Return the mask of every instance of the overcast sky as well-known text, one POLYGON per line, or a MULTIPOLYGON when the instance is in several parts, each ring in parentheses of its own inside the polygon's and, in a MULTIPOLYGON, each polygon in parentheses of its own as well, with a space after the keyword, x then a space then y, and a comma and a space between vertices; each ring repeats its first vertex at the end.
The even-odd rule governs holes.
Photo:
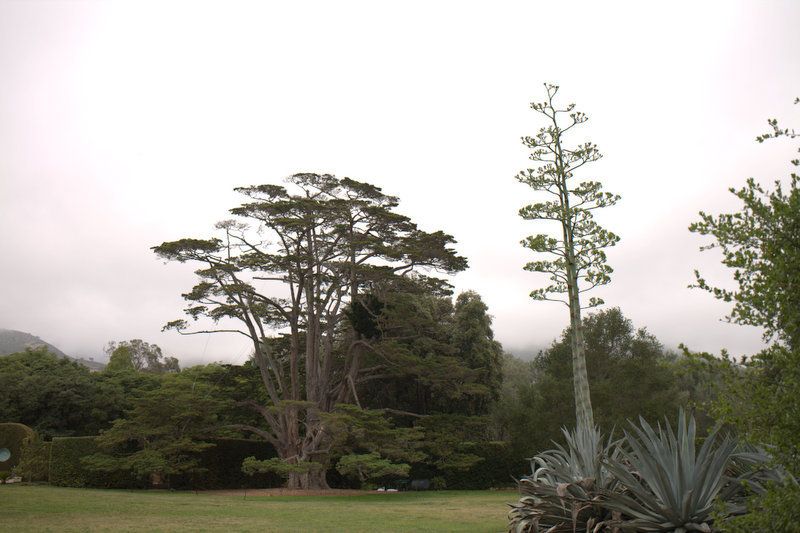
POLYGON ((458 290, 476 289, 488 304, 497 336, 507 348, 518 350, 549 344, 569 321, 562 305, 529 300, 527 294, 546 280, 520 269, 531 257, 518 241, 542 227, 518 219, 517 210, 534 196, 513 177, 529 163, 519 137, 535 133, 541 123, 528 104, 543 97, 543 82, 560 83, 565 103, 573 101, 592 119, 575 140, 592 139, 606 156, 581 176, 599 179, 623 200, 599 216, 622 239, 607 255, 615 270, 612 283, 596 293, 671 347, 683 342, 695 349, 749 353, 761 347, 760 330, 719 322, 728 308, 701 291, 688 289, 694 267, 720 283, 730 279, 714 253, 697 251, 704 240, 686 230, 701 209, 715 214, 739 207, 727 190, 753 176, 765 184, 788 176, 792 144, 753 142, 771 116, 800 124, 800 109, 791 104, 800 91, 800 1, 648 2, 277 2, 271 3, 28 2, 0 1, 0 327, 34 333, 70 354, 98 357, 107 341, 139 338, 158 344, 185 363, 216 360, 242 362, 250 350, 243 339, 226 335, 187 337, 159 332, 163 323, 181 316, 181 294, 193 285, 192 267, 160 262, 148 248, 184 236, 205 237, 238 201, 233 186, 278 182, 295 171, 325 172, 373 183, 401 199, 400 209, 425 229, 453 233, 471 268, 452 279, 458 290))

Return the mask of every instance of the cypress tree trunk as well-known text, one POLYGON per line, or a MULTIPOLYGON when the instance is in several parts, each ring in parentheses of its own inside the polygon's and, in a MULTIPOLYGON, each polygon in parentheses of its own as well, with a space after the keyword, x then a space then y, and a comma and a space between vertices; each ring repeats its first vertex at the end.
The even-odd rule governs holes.
POLYGON ((330 489, 325 476, 325 471, 316 470, 304 473, 296 473, 290 474, 287 482, 286 487, 290 489, 313 490, 326 490, 330 489))

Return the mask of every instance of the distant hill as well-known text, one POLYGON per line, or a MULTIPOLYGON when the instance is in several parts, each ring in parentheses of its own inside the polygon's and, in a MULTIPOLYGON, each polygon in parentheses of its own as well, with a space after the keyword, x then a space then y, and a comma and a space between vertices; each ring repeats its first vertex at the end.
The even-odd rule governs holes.
POLYGON ((87 367, 91 370, 102 370, 105 366, 104 364, 86 359, 73 357, 69 356, 51 344, 44 341, 38 337, 28 333, 15 330, 0 329, 0 356, 2 356, 25 351, 26 348, 46 347, 49 352, 59 357, 71 359, 76 361, 87 367))

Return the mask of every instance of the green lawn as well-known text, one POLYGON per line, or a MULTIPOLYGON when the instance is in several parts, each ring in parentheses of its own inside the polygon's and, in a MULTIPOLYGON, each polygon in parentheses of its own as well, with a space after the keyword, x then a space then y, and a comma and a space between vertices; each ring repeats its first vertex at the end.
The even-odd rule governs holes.
POLYGON ((247 497, 204 493, 75 489, 44 486, 4 485, 0 488, 0 531, 216 531, 345 531, 350 532, 383 531, 457 531, 498 532, 505 531, 507 504, 516 500, 516 492, 468 491, 417 492, 347 496, 275 496, 247 497))

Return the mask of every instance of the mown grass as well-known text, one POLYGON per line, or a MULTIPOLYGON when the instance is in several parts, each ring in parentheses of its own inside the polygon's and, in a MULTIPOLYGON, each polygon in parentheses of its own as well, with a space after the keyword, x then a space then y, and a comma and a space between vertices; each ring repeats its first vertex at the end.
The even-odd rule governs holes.
POLYGON ((45 486, 0 485, 0 531, 279 531, 296 532, 327 531, 368 532, 374 531, 497 532, 505 530, 508 503, 516 500, 516 492, 454 491, 360 495, 356 496, 271 496, 249 497, 203 493, 75 489, 45 486))

